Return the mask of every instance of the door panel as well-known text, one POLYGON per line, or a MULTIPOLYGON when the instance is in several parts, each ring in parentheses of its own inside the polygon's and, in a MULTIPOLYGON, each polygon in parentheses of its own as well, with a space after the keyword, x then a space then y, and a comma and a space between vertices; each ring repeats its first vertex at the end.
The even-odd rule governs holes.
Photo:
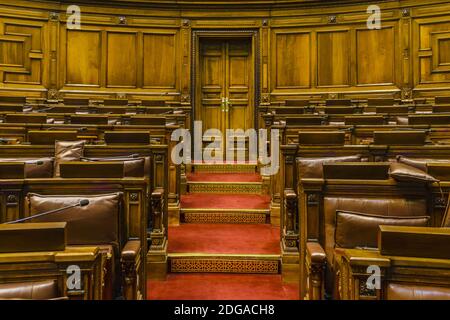
MULTIPOLYGON (((203 123, 203 130, 212 129, 219 129, 224 135, 227 129, 241 129, 246 130, 254 127, 253 84, 253 64, 251 43, 251 39, 239 39, 237 40, 208 40, 200 42, 199 73, 200 84, 199 93, 199 104, 196 109, 196 120, 201 120, 203 123)), ((224 144, 222 148, 227 148, 224 144)))
POLYGON ((201 109, 200 118, 197 117, 197 120, 203 120, 203 130, 205 130, 213 128, 222 129, 223 125, 221 106, 221 101, 224 94, 224 79, 223 75, 225 71, 225 61, 223 43, 220 41, 209 41, 205 43, 202 43, 200 64, 201 84, 201 109))
POLYGON ((227 128, 234 129, 247 129, 253 127, 253 123, 252 118, 253 116, 251 100, 251 85, 252 73, 251 50, 249 40, 241 40, 239 41, 230 41, 228 44, 227 65, 228 73, 226 78, 227 92, 227 96, 231 104, 228 109, 228 123, 227 128))

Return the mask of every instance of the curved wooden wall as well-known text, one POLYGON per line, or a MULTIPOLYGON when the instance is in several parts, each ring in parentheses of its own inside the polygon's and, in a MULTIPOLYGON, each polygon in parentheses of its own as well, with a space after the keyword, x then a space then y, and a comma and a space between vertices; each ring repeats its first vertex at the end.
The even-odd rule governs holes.
POLYGON ((81 0, 81 30, 67 30, 66 25, 66 9, 69 4, 62 1, 24 1, 2 0, 0 7, 0 94, 24 94, 34 97, 56 97, 87 95, 101 98, 109 95, 139 99, 143 96, 161 98, 190 107, 192 78, 191 80, 192 36, 194 30, 258 30, 261 103, 265 105, 288 98, 311 97, 352 97, 392 95, 405 98, 443 94, 450 89, 450 2, 441 0, 369 1, 358 1, 272 0, 248 1, 250 5, 242 6, 242 1, 231 1, 228 5, 221 1, 153 1, 138 0, 109 1, 109 5, 81 0), (369 4, 378 4, 382 9, 382 29, 368 30, 365 23, 369 15, 366 11, 369 4))

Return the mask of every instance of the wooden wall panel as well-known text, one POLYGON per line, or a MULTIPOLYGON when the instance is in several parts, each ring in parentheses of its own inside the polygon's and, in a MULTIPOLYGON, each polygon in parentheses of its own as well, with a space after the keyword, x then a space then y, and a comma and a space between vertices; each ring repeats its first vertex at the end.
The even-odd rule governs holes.
MULTIPOLYGON (((293 96, 328 97, 345 97, 361 95, 378 91, 382 94, 400 95, 401 89, 402 66, 400 62, 399 21, 386 21, 379 30, 368 30, 366 24, 359 23, 337 24, 332 26, 328 25, 319 25, 284 28, 272 27, 272 42, 271 49, 273 58, 271 62, 271 73, 276 75, 276 81, 271 82, 271 100, 276 102, 293 96)), ((281 23, 279 18, 276 23, 281 23)))
POLYGON ((144 56, 143 69, 143 84, 145 88, 166 88, 173 89, 176 87, 177 73, 177 54, 176 45, 177 41, 176 37, 176 33, 163 34, 153 33, 144 33, 143 56, 144 56))
POLYGON ((416 21, 417 25, 416 33, 418 37, 417 55, 415 61, 418 68, 418 73, 416 73, 416 84, 420 87, 421 85, 425 86, 434 85, 444 85, 448 87, 450 80, 450 16, 447 21, 445 21, 434 19, 419 19, 416 21))
POLYGON ((350 37, 348 29, 341 31, 331 31, 319 32, 317 36, 317 52, 318 86, 346 86, 350 85, 350 37))
POLYGON ((81 30, 67 30, 63 24, 61 28, 60 50, 62 54, 60 66, 65 79, 62 85, 64 93, 74 90, 81 92, 89 86, 89 94, 95 94, 91 90, 103 94, 109 91, 114 94, 122 94, 127 91, 131 94, 149 94, 154 93, 162 94, 179 91, 179 68, 180 61, 178 47, 179 43, 178 30, 164 30, 145 28, 136 28, 111 26, 87 25, 81 30))
POLYGON ((24 53, 25 51, 23 47, 23 43, 19 40, 11 38, 5 38, 0 44, 0 66, 5 67, 19 67, 23 65, 25 60, 24 53))
POLYGON ((66 59, 66 84, 69 85, 96 86, 100 86, 101 51, 101 33, 98 31, 86 31, 71 30, 67 31, 66 50, 67 54, 66 59))
POLYGON ((45 30, 45 26, 42 22, 4 19, 0 20, 0 67, 1 83, 7 86, 33 85, 42 88, 45 84, 43 81, 46 74, 44 64, 45 62, 44 49, 46 45, 45 30))
POLYGON ((298 33, 276 32, 274 38, 274 45, 273 52, 275 56, 275 68, 274 72, 275 76, 275 87, 278 89, 285 89, 306 88, 310 87, 310 63, 311 59, 310 54, 310 47, 311 41, 309 33, 298 33))
POLYGON ((107 32, 107 87, 132 88, 137 88, 137 61, 138 57, 137 42, 137 33, 119 32, 107 32))
POLYGON ((374 84, 394 84, 395 80, 394 76, 395 72, 395 33, 394 28, 389 27, 376 30, 360 29, 356 31, 357 63, 357 84, 363 85, 374 84))

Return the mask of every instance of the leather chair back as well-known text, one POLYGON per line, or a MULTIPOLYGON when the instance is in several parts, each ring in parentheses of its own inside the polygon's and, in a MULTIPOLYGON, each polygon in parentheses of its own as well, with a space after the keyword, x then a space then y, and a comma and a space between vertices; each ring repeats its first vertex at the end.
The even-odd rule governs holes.
POLYGON ((409 217, 413 216, 417 217, 426 215, 427 211, 427 204, 425 199, 413 198, 408 199, 402 198, 363 198, 341 197, 338 196, 334 197, 329 196, 324 199, 324 247, 329 265, 332 265, 335 246, 336 218, 336 211, 346 211, 357 212, 388 217, 391 216, 409 217))
POLYGON ((111 245, 119 250, 121 241, 120 228, 120 214, 122 198, 122 193, 117 193, 97 195, 82 195, 78 196, 70 195, 41 195, 32 193, 27 196, 31 216, 32 215, 60 208, 77 203, 82 199, 89 199, 89 205, 82 207, 75 207, 61 212, 40 217, 30 220, 30 222, 67 222, 67 245, 111 245))
POLYGON ((28 282, 6 283, 0 284, 0 299, 16 299, 20 300, 24 299, 29 300, 42 300, 55 299, 59 297, 58 293, 58 289, 56 281, 52 280, 46 280, 44 281, 32 281, 28 282))
POLYGON ((387 286, 386 296, 387 300, 450 300, 450 288, 446 287, 431 286, 427 286, 419 284, 405 283, 389 283, 387 286))

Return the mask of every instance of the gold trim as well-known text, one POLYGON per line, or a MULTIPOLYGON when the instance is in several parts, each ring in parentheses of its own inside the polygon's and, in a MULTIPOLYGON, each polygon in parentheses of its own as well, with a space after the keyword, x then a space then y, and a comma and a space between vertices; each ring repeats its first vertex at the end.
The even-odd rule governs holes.
POLYGON ((183 222, 188 223, 219 223, 242 224, 265 224, 267 221, 267 215, 263 213, 255 213, 257 214, 249 213, 242 214, 240 213, 234 213, 212 212, 206 212, 202 213, 200 212, 196 213, 190 212, 185 212, 183 222))
POLYGON ((194 164, 194 172, 213 173, 257 173, 257 164, 194 164))
POLYGON ((189 192, 202 193, 233 193, 237 194, 241 193, 260 194, 262 193, 262 182, 229 182, 225 183, 221 182, 188 182, 189 192))
POLYGON ((195 255, 184 254, 183 256, 170 255, 170 268, 171 272, 184 272, 195 273, 199 272, 224 273, 247 273, 270 274, 278 274, 280 269, 280 261, 279 256, 250 255, 246 256, 232 255, 216 255, 215 257, 210 255, 203 255, 199 254, 195 255))
POLYGON ((224 209, 216 208, 185 208, 181 210, 183 211, 182 212, 188 213, 203 212, 226 213, 238 213, 245 212, 247 213, 270 214, 270 209, 232 209, 222 208, 224 209))

